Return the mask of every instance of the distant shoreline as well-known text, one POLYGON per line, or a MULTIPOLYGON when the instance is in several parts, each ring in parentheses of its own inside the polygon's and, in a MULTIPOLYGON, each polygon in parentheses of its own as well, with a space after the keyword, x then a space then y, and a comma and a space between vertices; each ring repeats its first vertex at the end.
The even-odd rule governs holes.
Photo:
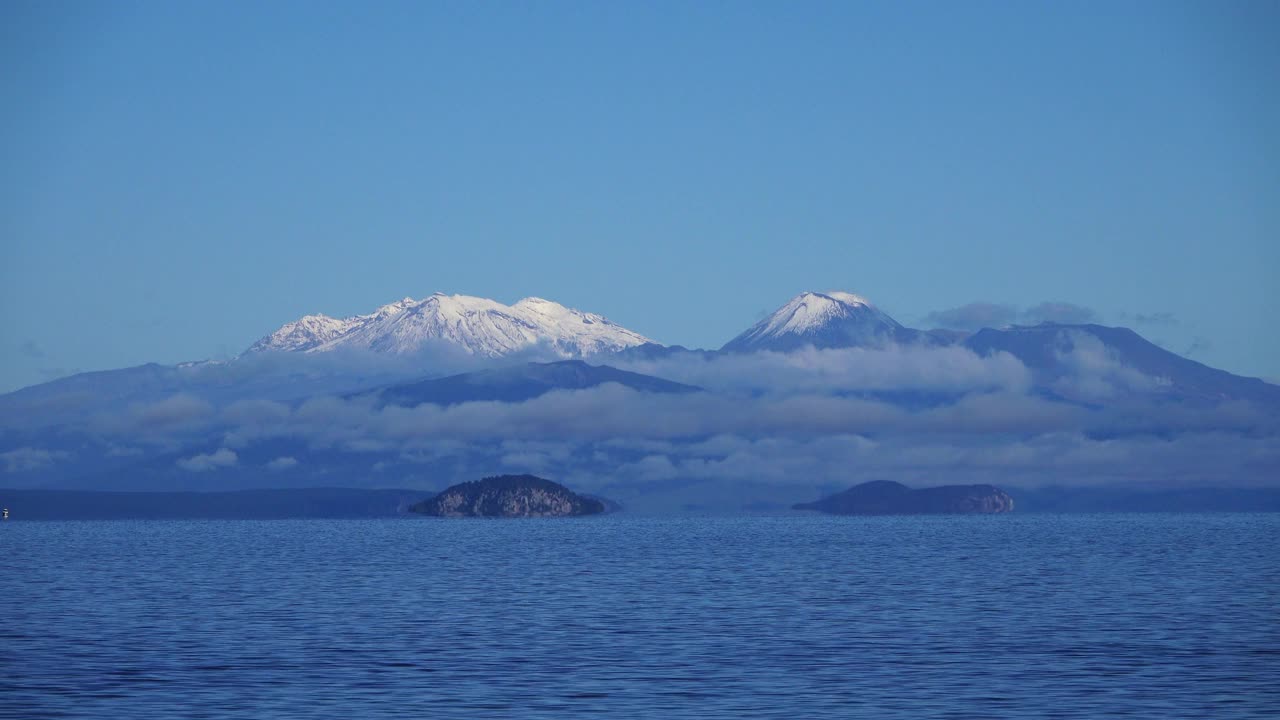
POLYGON ((81 520, 175 519, 291 519, 295 518, 352 519, 409 516, 408 506, 434 496, 432 490, 329 488, 268 489, 201 492, 197 491, 114 491, 39 489, 0 489, 0 504, 10 510, 10 520, 81 520))
MULTIPOLYGON (((224 491, 111 491, 60 489, 0 489, 0 506, 10 509, 10 522, 29 520, 227 519, 358 519, 415 517, 408 509, 411 505, 434 496, 436 492, 424 490, 323 487, 292 489, 259 489, 224 491)), ((1017 503, 1014 515, 1061 513, 1242 512, 1280 512, 1280 488, 1191 488, 1168 490, 1105 487, 1079 488, 1056 487, 1029 489, 1010 487, 1008 491, 1017 503)), ((757 514, 736 507, 707 508, 715 514, 757 514)), ((808 515, 803 510, 781 514, 808 515)))

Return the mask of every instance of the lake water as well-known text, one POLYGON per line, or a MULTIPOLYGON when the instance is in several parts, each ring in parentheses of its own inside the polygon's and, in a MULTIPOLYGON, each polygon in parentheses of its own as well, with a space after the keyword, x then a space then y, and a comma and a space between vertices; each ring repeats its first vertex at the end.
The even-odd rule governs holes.
POLYGON ((810 517, 645 518, 623 515, 586 519, 510 521, 505 520, 20 522, 0 524, 0 717, 116 718, 645 717, 931 718, 1014 717, 1275 718, 1280 712, 1280 515, 1103 515, 857 518, 810 517))

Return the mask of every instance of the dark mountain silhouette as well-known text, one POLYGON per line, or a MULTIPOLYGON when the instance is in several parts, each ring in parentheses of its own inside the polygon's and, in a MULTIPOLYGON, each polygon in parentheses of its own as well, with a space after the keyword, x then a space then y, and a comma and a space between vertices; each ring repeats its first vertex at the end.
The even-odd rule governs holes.
POLYGON ((477 401, 518 402, 532 399, 555 390, 587 389, 608 383, 616 383, 637 391, 655 393, 685 393, 698 392, 700 388, 602 365, 591 365, 579 360, 568 360, 552 363, 530 363, 515 367, 481 371, 394 385, 375 392, 380 401, 390 405, 414 406, 426 403, 446 405, 477 401))

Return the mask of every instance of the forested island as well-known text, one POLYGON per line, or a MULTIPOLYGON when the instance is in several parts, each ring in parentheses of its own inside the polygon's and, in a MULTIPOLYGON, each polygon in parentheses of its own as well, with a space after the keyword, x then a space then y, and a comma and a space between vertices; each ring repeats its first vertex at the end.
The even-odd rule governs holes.
POLYGON ((502 475, 457 484, 447 488, 434 497, 412 506, 410 511, 430 516, 455 518, 466 517, 557 517, 589 515, 603 513, 607 507, 601 500, 576 494, 558 483, 531 475, 502 475))
POLYGON ((818 511, 831 514, 852 515, 924 514, 988 514, 1011 512, 1014 507, 1013 498, 1002 490, 990 485, 955 485, 916 489, 892 481, 874 481, 860 484, 842 492, 814 502, 797 504, 793 509, 818 511))

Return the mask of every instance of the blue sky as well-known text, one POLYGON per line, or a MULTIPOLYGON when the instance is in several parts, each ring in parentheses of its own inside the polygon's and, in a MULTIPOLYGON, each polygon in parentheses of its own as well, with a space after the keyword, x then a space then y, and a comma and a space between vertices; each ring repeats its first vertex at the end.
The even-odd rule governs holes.
POLYGON ((1026 308, 1051 300, 1078 304, 1204 362, 1243 374, 1280 377, 1280 132, 1280 14, 1274 3, 541 3, 10 3, 0 9, 0 321, 0 390, 74 371, 232 355, 283 322, 312 311, 342 316, 439 290, 513 301, 534 294, 597 313, 663 342, 715 348, 799 291, 841 288, 864 294, 907 325, 976 300, 1026 308))

